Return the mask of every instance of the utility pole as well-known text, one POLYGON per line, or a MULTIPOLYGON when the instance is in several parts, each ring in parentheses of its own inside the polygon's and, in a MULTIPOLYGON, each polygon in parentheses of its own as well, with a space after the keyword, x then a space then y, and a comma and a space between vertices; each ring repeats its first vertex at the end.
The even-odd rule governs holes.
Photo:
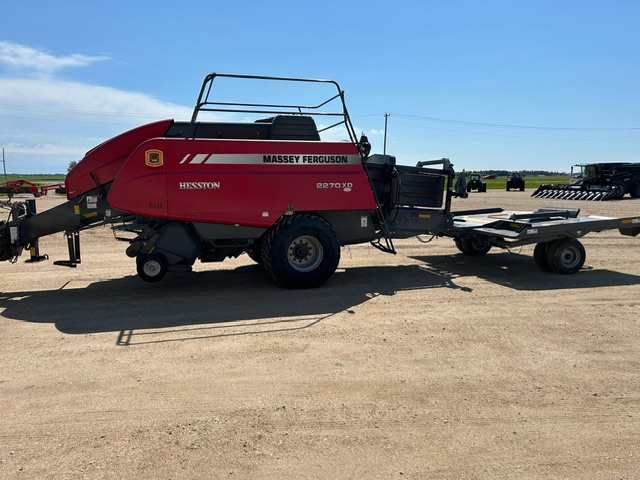
POLYGON ((385 118, 384 137, 384 141, 383 154, 387 155, 386 154, 386 149, 387 131, 387 126, 389 114, 385 112, 384 116, 385 118))
POLYGON ((2 149, 2 158, 3 166, 4 176, 5 182, 7 179, 6 168, 5 157, 4 150, 4 146, 2 149))

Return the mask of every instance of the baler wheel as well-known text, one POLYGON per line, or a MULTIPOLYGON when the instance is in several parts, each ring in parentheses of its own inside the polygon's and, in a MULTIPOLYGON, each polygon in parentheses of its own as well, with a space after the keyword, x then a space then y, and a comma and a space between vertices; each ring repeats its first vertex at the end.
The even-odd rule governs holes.
POLYGON ((159 281, 164 277, 168 270, 168 262, 165 256, 161 253, 145 254, 139 254, 136 261, 137 267, 137 272, 141 279, 149 283, 154 283, 159 281))
POLYGON ((267 234, 262 243, 262 264, 273 279, 280 284, 288 288, 314 288, 323 284, 334 274, 340 259, 340 246, 337 237, 329 223, 317 216, 308 214, 302 214, 294 216, 287 217, 267 234))

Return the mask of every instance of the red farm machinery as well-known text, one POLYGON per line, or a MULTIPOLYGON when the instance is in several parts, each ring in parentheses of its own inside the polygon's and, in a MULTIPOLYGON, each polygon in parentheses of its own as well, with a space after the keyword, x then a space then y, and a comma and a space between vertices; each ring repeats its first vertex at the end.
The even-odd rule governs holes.
POLYGON ((126 254, 135 260, 139 277, 148 282, 156 282, 172 271, 189 271, 196 261, 217 262, 246 253, 263 267, 278 284, 292 288, 318 287, 330 278, 338 266, 342 246, 367 242, 384 252, 395 253, 393 240, 424 234, 452 237, 461 252, 473 256, 484 255, 492 247, 504 248, 536 243, 535 262, 544 270, 570 274, 579 270, 585 259, 584 249, 577 238, 591 231, 618 229, 627 236, 640 234, 640 218, 578 217, 577 210, 545 209, 534 212, 506 212, 499 208, 452 213, 452 198, 468 196, 463 182, 454 182, 455 172, 448 158, 418 162, 415 166, 400 166, 392 155, 371 154, 367 137, 356 135, 339 85, 335 81, 213 73, 205 77, 190 121, 162 120, 135 128, 94 147, 68 174, 65 180, 67 202, 40 213, 35 212, 35 201, 4 203, 9 212, 8 220, 0 222, 0 260, 15 261, 26 247, 37 261, 38 238, 65 231, 70 258, 56 263, 74 267, 80 262, 79 235, 85 229, 108 224, 127 245, 126 254), (216 94, 219 85, 229 82, 250 86, 248 92, 264 92, 252 82, 282 85, 289 95, 302 86, 323 90, 319 100, 305 105, 291 102, 229 101, 216 94))
POLYGON ((57 193, 61 194, 66 193, 64 186, 64 183, 58 183, 45 185, 41 185, 22 179, 17 179, 15 180, 7 180, 0 183, 0 194, 6 195, 9 199, 18 194, 31 194, 36 198, 47 194, 50 190, 54 190, 57 193))

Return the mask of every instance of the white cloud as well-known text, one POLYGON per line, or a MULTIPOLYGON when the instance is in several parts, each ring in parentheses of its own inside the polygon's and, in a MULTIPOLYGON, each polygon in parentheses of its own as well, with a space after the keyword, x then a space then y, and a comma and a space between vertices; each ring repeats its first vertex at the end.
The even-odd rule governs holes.
POLYGON ((57 56, 46 53, 27 46, 5 41, 0 41, 0 64, 3 64, 15 70, 28 71, 34 73, 52 74, 61 69, 71 67, 85 67, 97 62, 106 60, 110 57, 104 56, 88 56, 80 54, 73 54, 65 56, 57 56))
POLYGON ((56 80, 0 78, 0 108, 17 112, 44 114, 55 113, 59 115, 81 115, 95 117, 110 117, 121 120, 132 116, 142 117, 175 116, 185 117, 191 115, 191 109, 158 100, 148 95, 142 93, 119 90, 111 87, 56 80))
POLYGON ((51 155, 58 156, 62 155, 66 156, 70 155, 80 159, 86 150, 78 147, 49 144, 40 145, 32 147, 24 147, 18 143, 7 147, 12 152, 18 151, 22 154, 51 155))
POLYGON ((63 56, 55 56, 30 47, 8 42, 0 42, 0 66, 12 67, 12 75, 0 74, 0 146, 5 148, 8 160, 7 167, 11 173, 65 173, 69 161, 81 159, 85 152, 99 143, 133 127, 163 118, 190 119, 192 108, 161 101, 143 93, 120 90, 112 87, 58 79, 56 75, 60 70, 71 67, 87 67, 108 57, 74 54, 63 56))

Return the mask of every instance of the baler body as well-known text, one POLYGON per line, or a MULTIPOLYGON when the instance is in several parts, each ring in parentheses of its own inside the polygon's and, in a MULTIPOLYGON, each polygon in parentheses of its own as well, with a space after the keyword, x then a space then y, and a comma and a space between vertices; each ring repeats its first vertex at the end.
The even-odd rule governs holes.
POLYGON ((299 288, 314 287, 324 283, 336 269, 342 245, 369 242, 384 251, 394 252, 391 238, 402 238, 451 225, 449 184, 455 174, 447 159, 435 161, 441 168, 429 168, 433 161, 418 167, 397 166, 393 156, 369 154, 370 146, 365 136, 357 139, 339 86, 334 81, 211 74, 205 78, 191 121, 161 120, 132 129, 95 146, 68 174, 65 180, 67 202, 41 213, 13 204, 9 221, 0 223, 0 260, 15 260, 26 246, 32 250, 42 236, 65 231, 69 242, 69 260, 56 262, 74 267, 80 262, 78 233, 84 229, 107 224, 114 230, 118 239, 128 241, 127 255, 136 259, 138 274, 148 282, 158 281, 169 271, 188 271, 197 259, 203 262, 219 261, 245 253, 262 265, 280 285, 299 288), (214 80, 221 79, 279 81, 335 87, 337 94, 310 106, 284 103, 239 103, 214 101, 210 96, 214 80), (321 139, 322 133, 336 126, 344 138, 321 139), (319 127, 316 122, 329 118, 334 124, 319 127), (199 116, 214 116, 203 121, 199 116), (228 121, 231 116, 242 121, 228 121))

